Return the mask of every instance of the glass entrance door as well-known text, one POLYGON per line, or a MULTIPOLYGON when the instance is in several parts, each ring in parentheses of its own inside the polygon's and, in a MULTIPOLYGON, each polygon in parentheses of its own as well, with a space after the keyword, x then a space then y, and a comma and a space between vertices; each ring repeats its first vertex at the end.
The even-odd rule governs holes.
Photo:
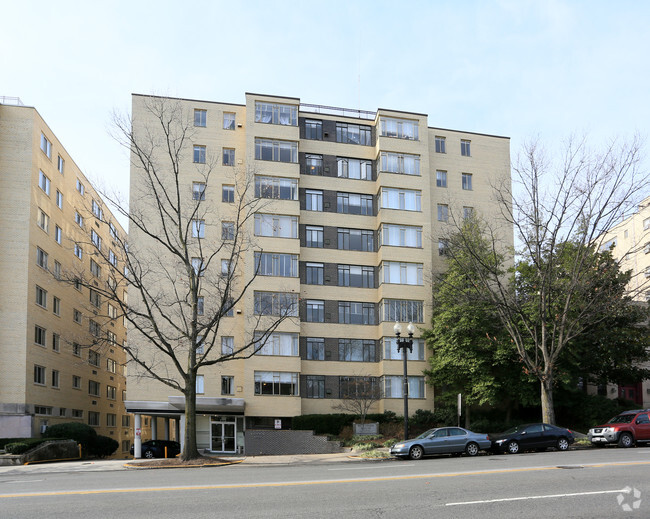
POLYGON ((216 452, 236 452, 236 426, 235 422, 212 422, 211 429, 211 451, 216 452))

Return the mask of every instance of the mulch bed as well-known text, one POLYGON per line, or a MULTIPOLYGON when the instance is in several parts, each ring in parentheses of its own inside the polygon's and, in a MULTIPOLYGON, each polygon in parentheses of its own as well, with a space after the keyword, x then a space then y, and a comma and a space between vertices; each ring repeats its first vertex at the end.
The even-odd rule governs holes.
POLYGON ((166 458, 150 460, 134 460, 127 463, 127 466, 132 467, 169 468, 212 466, 222 465, 235 463, 240 460, 225 459, 210 457, 201 457, 189 460, 182 460, 178 458, 166 458))

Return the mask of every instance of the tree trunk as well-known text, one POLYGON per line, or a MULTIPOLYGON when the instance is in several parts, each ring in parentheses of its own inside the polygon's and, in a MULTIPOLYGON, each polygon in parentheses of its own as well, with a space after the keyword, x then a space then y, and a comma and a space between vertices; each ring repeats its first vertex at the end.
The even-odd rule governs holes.
POLYGON ((553 381, 552 376, 548 375, 545 379, 541 380, 541 392, 542 414, 542 421, 549 424, 555 424, 555 417, 553 399, 553 381))
POLYGON ((196 437, 196 376, 190 375, 187 382, 185 394, 185 423, 184 444, 180 459, 184 461, 194 459, 200 457, 197 446, 196 437))

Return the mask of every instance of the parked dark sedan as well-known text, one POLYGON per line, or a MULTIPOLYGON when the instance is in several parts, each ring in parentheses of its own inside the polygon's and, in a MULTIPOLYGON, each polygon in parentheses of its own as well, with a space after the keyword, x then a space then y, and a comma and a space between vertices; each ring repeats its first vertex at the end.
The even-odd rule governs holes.
POLYGON ((573 433, 568 429, 563 428, 543 423, 535 423, 516 426, 500 434, 489 434, 492 441, 492 450, 498 452, 506 452, 512 454, 527 450, 537 450, 542 451, 549 447, 553 447, 561 451, 567 450, 574 441, 573 433))
POLYGON ((465 453, 470 456, 475 456, 481 450, 490 448, 490 440, 486 434, 480 434, 458 427, 443 427, 426 431, 414 439, 396 443, 389 452, 394 456, 401 458, 408 457, 413 460, 417 460, 426 455, 449 453, 465 453))
MULTIPOLYGON (((150 440, 141 443, 141 456, 144 458, 165 458, 165 447, 167 447, 167 457, 170 458, 176 457, 181 451, 180 445, 177 441, 159 440, 150 440)), ((135 453, 133 444, 130 449, 131 456, 135 453)))

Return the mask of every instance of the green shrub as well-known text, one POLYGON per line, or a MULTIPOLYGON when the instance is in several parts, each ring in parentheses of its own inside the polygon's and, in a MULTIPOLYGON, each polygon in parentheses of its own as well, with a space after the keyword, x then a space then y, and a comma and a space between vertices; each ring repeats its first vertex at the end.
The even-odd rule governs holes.
POLYGON ((116 451, 119 446, 118 442, 112 438, 105 436, 97 435, 90 447, 89 452, 90 456, 96 456, 102 458, 112 455, 116 451))
POLYGON ((381 439, 384 437, 381 435, 354 435, 351 439, 351 443, 363 443, 381 439))
POLYGON ((21 442, 26 439, 32 439, 30 438, 0 438, 0 449, 5 449, 5 448, 7 444, 21 442))
POLYGON ((366 443, 358 443, 353 446, 355 451, 366 451, 373 450, 379 447, 379 444, 378 444, 374 442, 370 442, 366 443))
POLYGON ((17 455, 23 454, 25 452, 48 440, 39 438, 23 438, 5 445, 5 449, 7 453, 17 455))
POLYGON ((82 445, 82 449, 86 454, 90 454, 94 443, 96 441, 97 435, 96 431, 90 426, 86 424, 75 422, 71 422, 49 426, 43 436, 45 438, 60 438, 73 440, 82 445))
POLYGON ((396 444, 399 440, 395 438, 391 438, 384 441, 383 444, 384 447, 389 448, 396 444))
POLYGON ((629 400, 612 399, 599 395, 590 395, 580 391, 558 391, 555 401, 556 421, 558 425, 585 431, 594 426, 605 422, 623 411, 640 407, 629 400))

